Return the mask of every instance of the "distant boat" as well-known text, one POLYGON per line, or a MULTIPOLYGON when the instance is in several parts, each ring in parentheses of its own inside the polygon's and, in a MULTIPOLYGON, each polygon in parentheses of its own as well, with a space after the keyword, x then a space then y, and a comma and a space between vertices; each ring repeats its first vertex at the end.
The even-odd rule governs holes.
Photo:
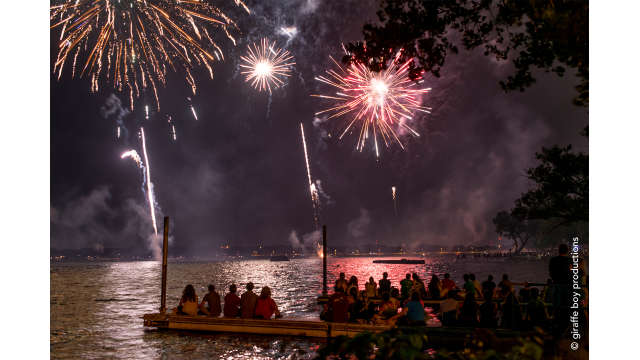
POLYGON ((275 256, 272 256, 270 257, 270 261, 289 261, 289 258, 287 256, 283 255, 279 255, 275 256))
POLYGON ((395 259, 393 259, 373 260, 373 263, 392 264, 425 264, 425 260, 409 259, 404 259, 404 258, 399 260, 395 259))

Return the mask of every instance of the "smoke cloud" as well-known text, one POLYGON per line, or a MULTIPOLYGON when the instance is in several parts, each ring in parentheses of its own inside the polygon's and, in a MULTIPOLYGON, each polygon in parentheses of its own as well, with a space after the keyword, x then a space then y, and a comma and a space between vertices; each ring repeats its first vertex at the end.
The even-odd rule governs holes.
POLYGON ((100 108, 100 112, 103 118, 108 119, 112 117, 116 124, 116 136, 124 139, 126 144, 128 143, 129 135, 128 131, 125 126, 124 121, 125 117, 129 115, 130 111, 122 106, 122 103, 118 96, 112 93, 105 101, 104 105, 100 108))
POLYGON ((154 236, 148 210, 145 203, 131 198, 127 199, 120 205, 113 203, 110 189, 106 186, 100 186, 86 195, 79 196, 58 207, 51 207, 51 246, 55 248, 69 249, 90 248, 102 252, 106 247, 117 248, 136 248, 139 242, 143 240, 143 246, 150 251, 152 256, 157 259, 161 256, 160 240, 154 236))
POLYGON ((368 211, 361 207, 359 217, 355 219, 350 221, 347 225, 348 232, 350 236, 357 239, 364 237, 367 233, 368 228, 371 222, 371 218, 368 211))
POLYGON ((295 230, 291 230, 288 239, 290 243, 293 248, 302 248, 306 251, 312 251, 314 254, 316 249, 317 244, 321 242, 322 238, 321 231, 317 230, 309 233, 303 234, 302 241, 295 230))

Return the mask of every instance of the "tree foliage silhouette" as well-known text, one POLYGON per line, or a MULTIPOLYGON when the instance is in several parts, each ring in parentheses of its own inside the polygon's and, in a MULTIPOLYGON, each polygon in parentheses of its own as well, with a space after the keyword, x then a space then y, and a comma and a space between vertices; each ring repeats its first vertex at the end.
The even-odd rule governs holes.
POLYGON ((536 82, 532 71, 537 69, 563 76, 568 68, 574 69, 580 81, 576 88, 577 94, 573 101, 578 106, 588 106, 589 93, 588 88, 588 1, 578 0, 562 1, 540 0, 382 0, 378 12, 379 24, 366 24, 363 28, 364 41, 346 44, 348 53, 342 61, 363 63, 375 71, 382 70, 399 51, 401 60, 406 61, 413 59, 410 66, 410 77, 417 80, 425 71, 438 77, 448 55, 459 51, 459 44, 468 50, 483 46, 485 55, 494 57, 498 60, 511 60, 516 71, 499 83, 505 91, 517 90, 522 91, 536 82))

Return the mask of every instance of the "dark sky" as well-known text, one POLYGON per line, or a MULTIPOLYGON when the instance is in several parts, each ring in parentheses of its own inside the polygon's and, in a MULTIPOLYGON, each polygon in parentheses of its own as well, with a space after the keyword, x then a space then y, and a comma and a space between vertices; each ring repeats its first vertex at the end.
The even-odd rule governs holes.
MULTIPOLYGON (((422 137, 406 139, 406 152, 396 147, 384 150, 378 162, 370 145, 362 152, 355 151, 355 137, 346 137, 341 141, 326 137, 344 125, 342 120, 314 121, 314 113, 328 104, 308 95, 331 90, 313 79, 331 65, 328 56, 341 57, 340 43, 361 39, 362 24, 375 19, 376 1, 311 1, 246 1, 254 13, 250 16, 233 10, 243 33, 238 35, 238 47, 224 41, 225 62, 215 64, 213 81, 202 68, 193 72, 200 86, 192 101, 200 119, 196 122, 189 110, 187 96, 192 96, 182 74, 170 74, 167 87, 160 89, 161 112, 155 111, 151 95, 136 101, 136 110, 123 119, 130 133, 128 139, 116 139, 114 117, 104 118, 99 110, 114 91, 104 84, 99 93, 90 95, 88 79, 71 79, 69 71, 58 81, 51 76, 51 246, 56 248, 113 247, 145 248, 151 230, 147 205, 141 190, 141 172, 131 160, 119 158, 121 153, 132 148, 142 153, 136 130, 141 123, 145 127, 152 174, 160 213, 172 217, 172 242, 176 253, 208 255, 224 242, 250 246, 259 241, 269 245, 287 244, 296 237, 302 241, 314 228, 298 123, 305 124, 313 178, 321 181, 323 190, 321 220, 328 225, 331 244, 373 244, 376 240, 388 244, 484 244, 496 241, 491 219, 497 211, 510 208, 517 197, 529 187, 523 171, 534 164, 534 153, 544 146, 569 143, 586 152, 588 142, 578 134, 588 121, 588 110, 571 105, 576 79, 570 75, 563 78, 543 73, 536 74, 538 82, 524 93, 503 93, 497 83, 511 72, 511 66, 483 56, 481 50, 448 57, 440 78, 426 77, 425 85, 434 90, 424 97, 424 104, 433 107, 433 113, 419 118, 415 125, 422 137), (296 57, 295 73, 287 85, 270 97, 247 86, 238 72, 238 62, 248 43, 265 36, 277 41, 296 57), (178 141, 172 142, 165 117, 169 113, 176 123, 178 141), (291 41, 277 31, 282 26, 296 26, 299 32, 291 41), (394 215, 390 189, 395 185, 398 189, 398 216, 394 215), (151 119, 144 121, 144 104, 151 105, 151 119)), ((55 30, 50 37, 53 57, 58 34, 55 30)), ((116 93, 126 106, 128 96, 116 93)))

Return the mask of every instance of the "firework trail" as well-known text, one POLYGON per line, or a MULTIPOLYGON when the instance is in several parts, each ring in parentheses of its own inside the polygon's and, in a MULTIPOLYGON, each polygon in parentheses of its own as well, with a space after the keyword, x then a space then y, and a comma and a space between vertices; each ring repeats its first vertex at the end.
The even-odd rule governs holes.
MULTIPOLYGON (((213 78, 212 61, 224 59, 221 47, 212 38, 216 36, 215 31, 222 30, 235 46, 235 40, 230 32, 238 29, 236 23, 218 8, 204 1, 190 0, 53 0, 50 9, 50 29, 60 29, 57 57, 52 70, 60 78, 66 64, 72 63, 72 78, 79 72, 81 78, 86 74, 90 79, 90 92, 98 92, 100 83, 110 83, 116 90, 129 92, 130 109, 134 109, 134 98, 138 98, 141 92, 148 88, 152 89, 159 110, 157 85, 166 85, 167 69, 175 71, 182 70, 194 94, 196 90, 196 83, 190 71, 196 66, 204 66, 213 78)), ((234 0, 235 4, 250 13, 243 0, 234 0)))
POLYGON ((155 213, 155 209, 156 205, 155 198, 153 191, 153 186, 151 182, 150 166, 146 148, 146 139, 143 128, 140 128, 140 132, 144 159, 144 162, 136 150, 128 150, 121 155, 121 159, 127 158, 131 158, 142 171, 143 179, 143 184, 142 191, 146 196, 149 203, 150 215, 155 236, 157 237, 158 234, 155 213))
POLYGON ((430 108, 421 105, 421 96, 430 91, 430 88, 415 88, 416 84, 408 78, 408 67, 411 60, 399 65, 397 55, 388 68, 379 73, 372 72, 364 64, 354 63, 345 69, 331 57, 331 59, 338 69, 327 70, 327 76, 318 76, 314 79, 337 89, 334 94, 324 95, 311 95, 317 97, 334 101, 334 105, 324 110, 317 112, 316 116, 325 113, 331 113, 328 118, 349 117, 339 139, 355 127, 359 127, 359 136, 355 148, 361 152, 367 140, 372 137, 377 158, 380 154, 378 141, 380 137, 387 148, 394 140, 404 149, 397 130, 405 130, 418 138, 419 133, 407 125, 407 121, 412 119, 415 112, 421 112, 430 113, 430 108))
POLYGON ((314 211, 314 222, 316 230, 320 229, 319 228, 318 203, 319 196, 318 198, 318 192, 315 183, 313 183, 311 176, 309 160, 306 143, 303 124, 301 122, 300 124, 302 141, 303 145, 306 167, 308 180, 308 184, 313 207, 314 211))
POLYGON ((149 106, 147 105, 145 105, 145 120, 149 120, 149 106))
POLYGON ((245 82, 249 83, 256 89, 260 91, 268 91, 271 95, 272 89, 276 89, 285 84, 286 78, 290 76, 292 69, 295 64, 293 57, 288 51, 277 47, 275 42, 271 43, 265 38, 257 45, 254 43, 248 46, 248 52, 246 56, 240 56, 243 63, 239 65, 244 69, 241 74, 245 75, 245 82))
POLYGON ((140 129, 144 159, 146 166, 144 167, 146 174, 145 178, 146 178, 147 195, 149 203, 151 217, 155 235, 157 237, 158 234, 155 213, 155 200, 153 190, 153 186, 151 180, 150 167, 150 163, 148 159, 144 129, 141 127, 140 129))
POLYGON ((392 191, 392 196, 394 208, 394 212, 397 217, 397 202, 396 187, 394 186, 393 185, 391 189, 392 191))
POLYGON ((198 119, 195 109, 193 106, 191 97, 187 97, 187 100, 189 104, 189 107, 192 113, 195 120, 197 121, 198 119))
MULTIPOLYGON (((314 223, 315 227, 315 232, 319 232, 319 199, 318 190, 315 183, 312 180, 311 176, 309 160, 303 124, 300 123, 301 134, 304 152, 308 181, 313 210, 314 223)), ((319 257, 324 257, 320 240, 318 240, 315 245, 316 247, 316 252, 319 257)))

